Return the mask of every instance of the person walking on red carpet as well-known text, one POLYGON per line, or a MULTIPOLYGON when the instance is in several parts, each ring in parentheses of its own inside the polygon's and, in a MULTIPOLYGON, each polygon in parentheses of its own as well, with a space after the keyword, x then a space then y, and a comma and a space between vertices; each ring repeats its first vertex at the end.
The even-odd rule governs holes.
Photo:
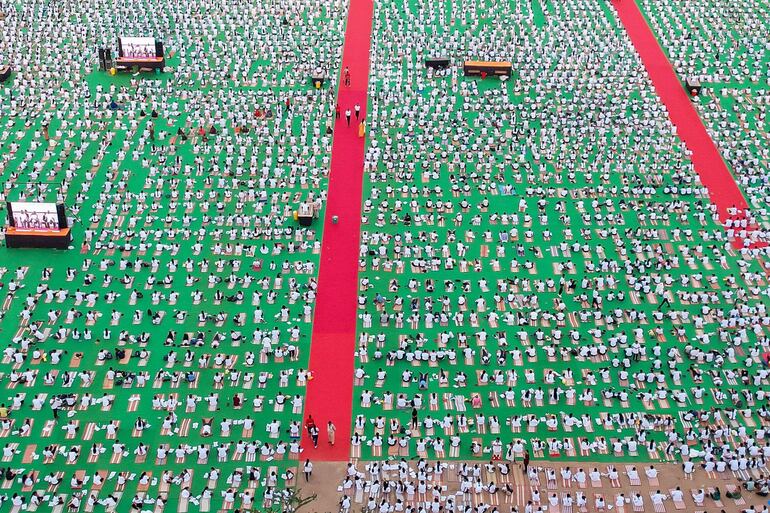
POLYGON ((314 447, 317 448, 318 444, 318 439, 320 430, 318 428, 314 420, 310 414, 306 421, 305 426, 310 436, 313 441, 314 447))
POLYGON ((313 415, 308 415, 305 424, 306 429, 309 431, 311 427, 315 427, 317 425, 316 424, 312 416, 313 415))

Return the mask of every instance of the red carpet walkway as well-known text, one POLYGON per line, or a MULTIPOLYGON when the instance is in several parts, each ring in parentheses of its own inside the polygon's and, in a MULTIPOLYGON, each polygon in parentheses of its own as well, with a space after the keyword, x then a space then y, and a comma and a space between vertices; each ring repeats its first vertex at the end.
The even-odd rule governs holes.
MULTIPOLYGON (((696 110, 678 78, 672 66, 661 48, 634 0, 611 0, 617 13, 652 80, 656 91, 666 108, 680 138, 688 149, 692 151, 691 159, 702 183, 708 190, 711 201, 717 206, 719 217, 723 222, 730 217, 728 210, 731 206, 743 211, 747 204, 733 177, 703 124, 696 110)), ((735 240, 733 245, 737 248, 743 247, 743 240, 735 240)))
POLYGON ((373 0, 351 0, 345 37, 342 68, 349 67, 351 81, 350 86, 345 86, 341 74, 338 98, 341 115, 334 128, 329 187, 324 228, 309 368, 314 376, 307 386, 305 416, 312 415, 321 435, 318 449, 314 449, 305 429, 302 447, 306 450, 301 457, 322 461, 347 461, 350 453, 354 359, 356 339, 358 260, 363 174, 364 138, 358 137, 358 124, 353 113, 350 127, 346 127, 345 109, 353 111, 355 103, 361 105, 361 117, 365 117, 366 108, 373 7, 373 0), (326 425, 330 419, 336 426, 336 443, 333 448, 327 444, 326 425), (338 224, 332 224, 332 216, 339 216, 338 224))

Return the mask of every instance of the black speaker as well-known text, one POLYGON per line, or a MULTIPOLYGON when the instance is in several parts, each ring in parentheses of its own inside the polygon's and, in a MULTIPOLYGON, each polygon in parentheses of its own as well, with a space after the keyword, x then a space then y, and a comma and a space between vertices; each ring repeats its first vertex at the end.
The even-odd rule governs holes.
POLYGON ((56 206, 59 229, 64 229, 68 227, 68 223, 67 220, 65 207, 63 203, 58 203, 56 206))
POLYGON ((9 226, 14 227, 15 227, 15 223, 12 210, 11 203, 12 202, 6 202, 7 214, 7 221, 9 226))
POLYGON ((155 45, 156 57, 164 57, 164 47, 162 42, 158 41, 156 41, 155 45))
POLYGON ((443 57, 436 57, 432 58, 425 58, 425 66, 430 67, 436 69, 443 69, 449 67, 449 58, 443 57))
POLYGON ((105 48, 104 51, 105 59, 105 63, 107 67, 111 67, 112 59, 111 53, 111 49, 109 48, 105 48))
POLYGON ((107 67, 105 55, 105 49, 103 48, 99 48, 98 51, 99 65, 99 69, 102 71, 106 71, 107 67))

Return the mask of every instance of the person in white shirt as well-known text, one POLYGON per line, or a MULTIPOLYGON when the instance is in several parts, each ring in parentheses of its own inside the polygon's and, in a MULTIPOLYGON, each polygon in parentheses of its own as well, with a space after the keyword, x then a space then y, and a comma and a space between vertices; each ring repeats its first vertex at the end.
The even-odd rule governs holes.
POLYGON ((548 500, 550 507, 556 509, 559 504, 559 498, 557 494, 553 492, 548 498, 548 500))
POLYGON ((651 499, 654 505, 658 505, 663 504, 664 500, 668 497, 666 495, 661 493, 659 489, 656 492, 651 495, 651 499))

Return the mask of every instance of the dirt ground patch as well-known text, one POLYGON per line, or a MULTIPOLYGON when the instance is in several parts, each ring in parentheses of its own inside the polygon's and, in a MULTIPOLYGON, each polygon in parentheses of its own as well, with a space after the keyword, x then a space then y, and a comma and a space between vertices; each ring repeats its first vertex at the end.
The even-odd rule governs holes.
MULTIPOLYGON (((452 460, 440 478, 430 477, 428 489, 437 484, 441 487, 441 501, 454 494, 458 512, 464 506, 478 507, 482 503, 503 513, 517 510, 524 513, 526 502, 533 500, 533 491, 539 491, 542 510, 557 513, 597 512, 602 511, 596 497, 602 496, 606 504, 605 511, 617 510, 621 513, 647 512, 664 513, 724 512, 728 513, 742 511, 750 506, 760 512, 769 500, 744 490, 741 499, 735 500, 725 496, 726 489, 731 486, 740 486, 742 481, 731 473, 709 475, 699 468, 691 478, 686 477, 679 464, 654 464, 658 472, 657 483, 646 476, 644 471, 650 465, 618 462, 614 465, 620 475, 614 484, 608 476, 608 463, 536 462, 538 481, 532 482, 519 463, 511 464, 509 473, 506 477, 497 472, 487 473, 483 461, 467 462, 471 467, 477 463, 481 468, 481 479, 486 485, 495 480, 499 489, 493 494, 486 492, 461 494, 459 472, 462 462, 452 460), (587 478, 582 487, 576 479, 566 483, 561 476, 561 470, 567 466, 575 476, 582 468, 588 477, 595 467, 602 475, 599 481, 593 482, 587 478), (701 489, 707 492, 715 487, 721 491, 721 501, 715 501, 707 495, 702 504, 695 504, 693 493, 701 489), (567 493, 575 500, 579 494, 585 494, 586 502, 585 508, 563 508, 562 502, 567 493), (683 502, 675 504, 670 493, 678 487, 684 492, 683 502), (655 506, 651 498, 658 490, 667 496, 662 505, 655 506), (643 499, 643 508, 634 508, 630 498, 638 493, 643 499), (640 479, 631 483, 628 472, 635 465, 640 479), (615 506, 619 493, 627 499, 625 506, 621 508, 615 506), (559 499, 559 506, 549 506, 549 499, 554 493, 559 499), (548 469, 555 471, 555 481, 548 479, 548 469)), ((317 493, 319 498, 304 509, 306 513, 338 513, 341 496, 346 493, 352 500, 350 511, 357 512, 365 510, 369 495, 366 489, 356 492, 355 486, 343 491, 342 487, 348 468, 348 462, 315 462, 313 474, 308 484, 301 475, 298 484, 304 495, 317 493)), ((402 496, 404 506, 419 506, 432 500, 430 492, 424 495, 402 496)), ((364 479, 368 479, 367 462, 359 461, 354 464, 364 479)), ((397 495, 392 491, 389 495, 378 494, 377 505, 384 497, 394 504, 397 495)), ((387 479, 398 480, 398 472, 382 473, 387 479)), ((413 460, 408 463, 413 470, 417 462, 413 460)))

